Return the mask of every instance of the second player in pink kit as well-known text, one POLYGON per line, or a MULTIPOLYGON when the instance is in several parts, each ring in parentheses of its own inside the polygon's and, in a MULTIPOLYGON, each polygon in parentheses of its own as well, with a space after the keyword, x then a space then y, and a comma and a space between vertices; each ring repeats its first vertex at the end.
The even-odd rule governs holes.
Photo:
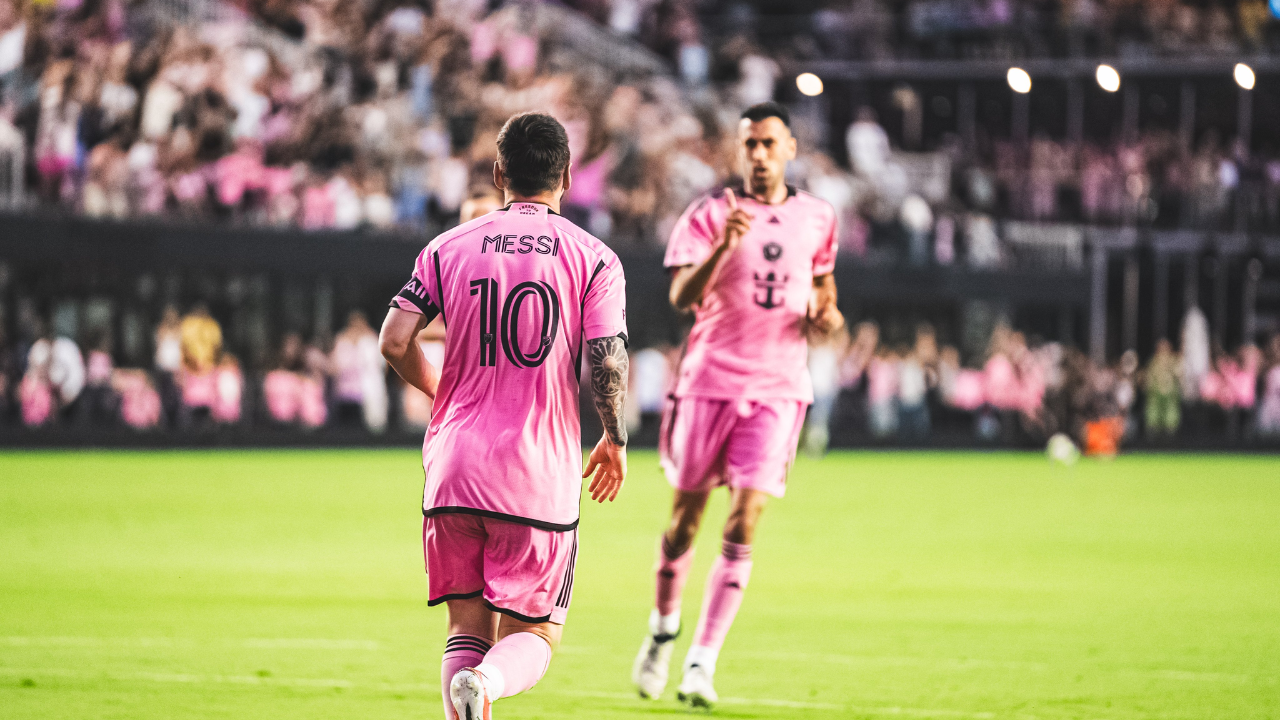
POLYGON ((724 529, 722 546, 707 582, 702 609, 677 695, 689 705, 709 707, 718 699, 712 683, 719 652, 743 598, 752 568, 751 551, 757 522, 769 496, 782 497, 806 410, 813 398, 807 366, 807 337, 827 335, 845 322, 836 308, 834 270, 837 230, 834 210, 824 201, 785 185, 785 169, 797 152, 785 107, 769 102, 744 111, 739 128, 739 159, 744 185, 715 192, 695 202, 675 225, 664 261, 672 273, 671 302, 679 309, 694 309, 695 316, 673 394, 664 413, 660 447, 661 464, 675 493, 671 523, 662 537, 656 579, 656 596, 647 634, 632 672, 641 697, 656 698, 664 691, 674 641, 681 628, 680 599, 693 558, 693 544, 711 489, 727 484, 732 494, 730 517, 724 529))
POLYGON ((618 258, 605 245, 557 214, 560 196, 570 185, 568 141, 563 128, 550 116, 528 113, 511 118, 499 135, 495 182, 504 192, 508 205, 438 236, 422 252, 408 282, 393 300, 381 337, 384 356, 405 380, 435 399, 424 443, 423 541, 431 605, 447 603, 450 629, 440 671, 446 719, 489 720, 493 701, 528 690, 545 674, 573 595, 582 478, 595 474, 588 489, 595 501, 614 500, 625 476, 627 435, 622 415, 627 373, 624 276, 618 258), (605 431, 583 474, 578 398, 580 367, 589 363, 593 394, 605 431), (439 372, 427 362, 414 338, 437 315, 445 324, 445 354, 439 372))

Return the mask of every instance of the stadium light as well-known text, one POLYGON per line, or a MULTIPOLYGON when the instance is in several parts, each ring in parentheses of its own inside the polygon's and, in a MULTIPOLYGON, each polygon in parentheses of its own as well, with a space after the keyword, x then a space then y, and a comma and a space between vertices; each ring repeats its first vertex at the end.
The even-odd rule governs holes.
POLYGON ((1027 72, 1021 68, 1013 67, 1007 71, 1007 81, 1009 86, 1013 91, 1021 94, 1025 94, 1030 92, 1032 84, 1031 78, 1027 72))
POLYGON ((1102 89, 1110 93, 1114 93, 1120 88, 1121 80, 1119 73, 1114 67, 1106 64, 1101 64, 1097 66, 1095 75, 1097 82, 1102 89))
POLYGON ((823 81, 815 74, 806 72, 801 74, 796 77, 796 83, 797 87, 801 93, 807 96, 816 96, 821 94, 824 89, 823 81))
POLYGON ((1254 71, 1247 65, 1243 63, 1237 63, 1234 68, 1234 78, 1237 84, 1242 88, 1246 90, 1251 90, 1254 88, 1256 79, 1254 71))

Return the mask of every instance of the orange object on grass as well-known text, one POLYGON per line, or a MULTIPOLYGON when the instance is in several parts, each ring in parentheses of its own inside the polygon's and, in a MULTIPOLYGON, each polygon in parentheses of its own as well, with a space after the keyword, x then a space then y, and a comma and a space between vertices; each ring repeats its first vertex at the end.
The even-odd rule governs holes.
POLYGON ((1122 417, 1109 417, 1085 423, 1084 429, 1085 439, 1084 453, 1089 456, 1114 456, 1118 453, 1119 443, 1123 433, 1124 422, 1122 417))

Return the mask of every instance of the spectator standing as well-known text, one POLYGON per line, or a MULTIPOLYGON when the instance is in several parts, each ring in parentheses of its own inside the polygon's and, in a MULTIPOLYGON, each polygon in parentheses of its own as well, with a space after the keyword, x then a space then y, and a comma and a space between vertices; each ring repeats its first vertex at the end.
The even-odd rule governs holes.
POLYGON ((298 423, 306 428, 315 428, 323 425, 327 417, 324 393, 324 376, 313 367, 308 367, 308 349, 297 332, 290 332, 283 337, 276 369, 268 372, 263 381, 263 393, 269 416, 278 423, 287 424, 298 423))
MULTIPOLYGON (((834 411, 834 421, 829 427, 829 432, 838 430, 854 433, 858 433, 869 427, 867 389, 867 368, 879 344, 879 327, 875 322, 865 321, 858 324, 853 332, 853 338, 842 355, 838 371, 839 390, 834 411)), ((837 442, 847 442, 850 438, 836 438, 837 442)))
POLYGON ((928 439, 930 427, 930 417, 927 403, 928 381, 925 366, 915 349, 905 353, 898 366, 898 406, 899 422, 902 436, 909 441, 918 442, 928 439))
POLYGON ((897 434, 899 427, 898 400, 899 368, 900 358, 897 352, 888 348, 880 348, 867 364, 867 389, 868 426, 871 433, 876 439, 885 440, 897 434))
POLYGON ((180 345, 183 369, 188 373, 203 374, 210 372, 216 365, 222 346, 222 334, 220 325, 210 316, 207 304, 197 303, 189 314, 183 318, 179 327, 180 345))
POLYGON ((938 385, 938 374, 939 354, 935 331, 931 325, 924 323, 917 327, 915 343, 910 352, 906 353, 899 369, 899 407, 900 423, 904 437, 917 442, 927 440, 931 431, 932 421, 928 400, 929 390, 938 385))
POLYGON ((378 348, 377 334, 370 327, 364 313, 353 310, 349 315, 347 325, 335 340, 330 362, 335 384, 334 391, 337 408, 337 417, 340 422, 356 412, 367 428, 374 432, 381 432, 386 428, 388 403, 385 373, 386 364, 378 348))
POLYGON ((27 363, 27 376, 24 380, 23 397, 23 407, 24 421, 29 425, 40 425, 49 420, 55 410, 66 420, 73 419, 79 408, 77 403, 84 388, 86 379, 86 370, 83 358, 75 342, 65 337, 51 337, 47 334, 34 343, 29 351, 27 363))
POLYGON ((1208 323, 1206 317, 1199 307, 1192 307, 1187 310, 1182 329, 1182 397, 1189 402, 1198 402, 1201 398, 1201 382, 1211 370, 1211 352, 1208 323))
POLYGON ((119 418, 119 399, 111 383, 114 366, 110 350, 110 333, 102 332, 88 353, 86 367, 86 386, 83 392, 85 405, 84 416, 95 423, 104 424, 114 423, 119 418))
POLYGON ((1263 379, 1263 394, 1257 415, 1257 428, 1260 435, 1273 437, 1280 436, 1280 333, 1272 337, 1268 347, 1268 368, 1265 372, 1263 379))
POLYGON ((202 302, 196 304, 188 315, 184 317, 179 328, 182 354, 182 370, 180 377, 182 400, 178 423, 184 427, 189 427, 201 417, 211 417, 217 394, 217 379, 214 372, 221 354, 222 334, 219 324, 210 315, 207 305, 202 302))
POLYGON ((1166 339, 1161 339, 1157 344, 1155 354, 1146 369, 1143 384, 1145 392, 1145 419, 1146 433, 1149 440, 1170 439, 1176 435, 1181 421, 1182 361, 1173 351, 1171 343, 1166 339))
POLYGON ((840 368, 840 358, 849 341, 847 330, 841 329, 809 347, 808 367, 813 387, 814 401, 807 413, 803 446, 810 456, 821 457, 829 445, 831 416, 840 388, 839 378, 840 368))
POLYGON ((182 321, 176 308, 171 305, 165 308, 162 318, 155 332, 155 365, 156 375, 163 413, 171 423, 176 420, 181 402, 181 396, 179 383, 183 362, 182 333, 182 321))

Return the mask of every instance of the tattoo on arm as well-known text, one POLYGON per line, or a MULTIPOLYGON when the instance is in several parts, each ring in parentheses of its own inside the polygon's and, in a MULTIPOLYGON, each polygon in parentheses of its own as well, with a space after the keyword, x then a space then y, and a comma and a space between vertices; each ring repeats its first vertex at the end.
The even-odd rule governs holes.
POLYGON ((610 441, 616 446, 626 446, 628 438, 623 409, 628 380, 629 360, 623 338, 614 336, 589 340, 591 383, 595 405, 610 441))

